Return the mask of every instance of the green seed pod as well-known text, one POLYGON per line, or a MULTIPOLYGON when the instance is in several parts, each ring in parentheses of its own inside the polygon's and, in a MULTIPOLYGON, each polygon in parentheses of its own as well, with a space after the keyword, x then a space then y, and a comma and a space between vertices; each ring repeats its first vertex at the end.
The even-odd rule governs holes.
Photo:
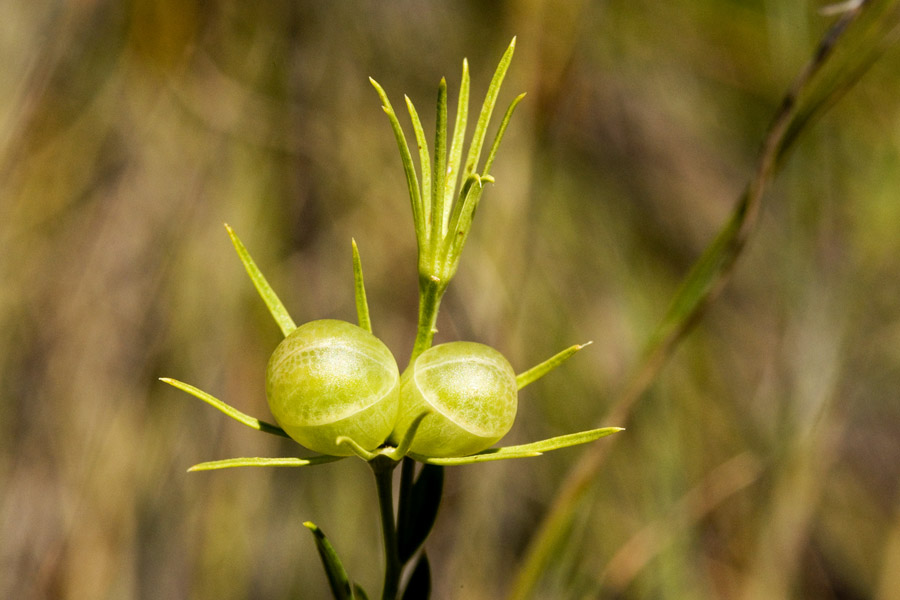
POLYGON ((513 424, 517 408, 517 391, 516 376, 508 361, 495 349, 474 342, 452 342, 433 347, 422 353, 401 377, 401 397, 397 423, 391 437, 394 442, 401 439, 414 419, 424 411, 432 413, 422 421, 410 447, 410 452, 429 457, 467 456, 490 447, 507 433, 513 424))
POLYGON ((366 450, 373 450, 383 443, 393 428, 399 404, 399 372, 395 359, 384 343, 367 331, 348 322, 326 319, 307 323, 297 328, 282 341, 269 359, 266 378, 266 392, 270 409, 277 422, 291 438, 307 448, 323 454, 346 456, 353 453, 345 446, 336 444, 337 436, 350 437, 366 450))

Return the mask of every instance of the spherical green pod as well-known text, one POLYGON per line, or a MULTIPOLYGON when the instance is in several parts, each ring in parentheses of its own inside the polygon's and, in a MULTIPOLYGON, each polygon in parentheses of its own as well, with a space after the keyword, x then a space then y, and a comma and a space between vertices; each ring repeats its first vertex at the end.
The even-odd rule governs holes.
POLYGON ((429 457, 467 456, 490 447, 507 433, 513 424, 517 408, 517 391, 516 376, 508 361, 495 349, 474 342, 452 342, 433 347, 421 354, 402 376, 400 408, 391 441, 395 443, 400 441, 414 419, 426 409, 432 413, 422 421, 410 447, 410 452, 429 457))
POLYGON ((347 436, 367 450, 373 450, 383 443, 393 429, 399 404, 399 372, 395 359, 384 343, 367 331, 348 322, 326 319, 307 323, 294 330, 280 343, 269 359, 266 378, 266 392, 270 409, 276 421, 290 437, 305 447, 323 454, 346 456, 353 453, 344 445, 338 445, 335 441, 338 436, 347 436))

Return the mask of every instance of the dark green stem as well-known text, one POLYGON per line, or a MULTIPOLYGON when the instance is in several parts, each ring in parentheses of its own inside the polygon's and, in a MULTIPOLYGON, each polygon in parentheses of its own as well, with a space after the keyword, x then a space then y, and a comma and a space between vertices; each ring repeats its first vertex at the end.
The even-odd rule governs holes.
POLYGON ((398 594, 402 567, 399 560, 397 531, 395 523, 393 503, 393 471, 398 463, 384 456, 380 456, 369 462, 375 475, 382 527, 385 557, 385 572, 382 596, 382 600, 396 600, 398 594))
POLYGON ((412 489, 415 477, 415 461, 408 457, 404 457, 402 461, 398 508, 397 530, 400 535, 408 534, 411 526, 411 499, 412 489))

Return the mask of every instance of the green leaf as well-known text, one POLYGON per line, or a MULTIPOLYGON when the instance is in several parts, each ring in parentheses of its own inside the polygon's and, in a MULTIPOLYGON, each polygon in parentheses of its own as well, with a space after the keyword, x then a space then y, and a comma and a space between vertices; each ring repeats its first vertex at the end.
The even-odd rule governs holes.
POLYGON ((569 434, 522 445, 505 447, 504 450, 519 452, 530 451, 545 452, 591 442, 624 430, 624 428, 618 427, 606 427, 569 434))
POLYGON ((398 533, 398 552, 401 563, 405 565, 427 538, 435 522, 442 495, 444 476, 444 468, 436 465, 424 464, 412 487, 408 504, 404 509, 408 514, 400 515, 398 533))
POLYGON ((402 596, 402 600, 428 600, 431 592, 431 584, 430 567, 427 555, 423 552, 419 558, 407 584, 402 596))
POLYGON ((384 111, 387 115, 391 124, 401 156, 401 160, 405 171, 412 208, 417 240, 424 240, 426 231, 423 210, 423 204, 416 175, 414 166, 406 139, 395 112, 389 101, 387 96, 383 89, 375 80, 370 77, 370 82, 376 90, 382 102, 384 111))
POLYGON ((409 97, 405 95, 404 98, 413 127, 419 152, 420 168, 422 179, 421 189, 422 207, 424 214, 422 215, 425 225, 425 231, 430 233, 432 228, 431 223, 432 219, 430 209, 432 182, 433 177, 431 167, 431 161, 427 144, 425 133, 418 114, 412 102, 409 97))
POLYGON ((515 109, 525 96, 527 94, 523 93, 514 99, 508 108, 502 120, 499 128, 494 140, 483 170, 482 176, 488 175, 496 155, 498 149, 513 113, 515 109))
POLYGON ((214 470, 239 467, 296 467, 311 466, 333 462, 347 458, 338 456, 320 455, 315 457, 303 458, 288 457, 284 458, 250 457, 235 458, 206 462, 195 465, 188 469, 189 472, 214 470))
POLYGON ((589 342, 579 345, 574 345, 560 352, 532 368, 516 376, 517 388, 520 390, 542 377, 557 367, 574 354, 593 342, 589 342))
POLYGON ((463 174, 463 181, 476 171, 487 129, 502 83, 511 61, 515 48, 516 38, 514 37, 507 49, 503 54, 489 86, 469 149, 463 174))
POLYGON ((277 426, 255 418, 244 413, 196 387, 174 379, 168 378, 160 378, 160 380, 192 395, 216 408, 228 416, 245 425, 259 431, 284 437, 290 437, 284 430, 277 426))
POLYGON ((460 173, 462 151, 467 123, 470 81, 468 62, 464 59, 462 70, 461 82, 454 129, 447 166, 444 195, 442 206, 440 238, 446 237, 449 227, 450 214, 453 206, 454 196, 460 173))
POLYGON ((451 218, 453 236, 447 238, 448 249, 447 254, 452 260, 454 266, 450 269, 451 273, 455 272, 464 245, 470 232, 474 215, 484 189, 483 181, 492 179, 481 177, 474 173, 467 181, 463 189, 465 196, 460 198, 458 214, 451 218))
POLYGON ((349 577, 332 545, 325 535, 314 523, 308 521, 303 523, 312 533, 335 600, 354 600, 353 588, 349 577))
POLYGON ((372 329, 366 295, 362 268, 358 248, 354 238, 352 241, 353 260, 354 276, 355 300, 359 324, 360 327, 372 334, 372 329))
POLYGON ((295 323, 282 303, 258 268, 245 247, 232 228, 226 222, 225 227, 243 265, 255 287, 285 337, 293 331, 296 327, 295 323))
POLYGON ((414 459, 428 464, 450 466, 455 466, 497 460, 533 457, 539 456, 545 452, 591 442, 601 438, 623 430, 619 427, 608 427, 569 434, 522 445, 488 449, 473 455, 461 457, 431 458, 413 454, 409 454, 414 459))
POLYGON ((434 177, 434 188, 431 200, 432 206, 430 212, 429 229, 431 233, 432 248, 436 249, 441 238, 442 224, 439 220, 443 215, 444 190, 447 166, 447 85, 446 80, 442 77, 439 87, 435 130, 434 163, 433 171, 434 177))
POLYGON ((354 583, 353 586, 355 597, 354 595, 355 600, 368 600, 368 596, 364 589, 358 584, 354 583))

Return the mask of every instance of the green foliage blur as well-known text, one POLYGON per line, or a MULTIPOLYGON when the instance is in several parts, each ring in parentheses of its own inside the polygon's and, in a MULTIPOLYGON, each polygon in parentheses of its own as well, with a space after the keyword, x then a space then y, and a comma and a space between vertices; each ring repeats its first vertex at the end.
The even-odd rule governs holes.
MULTIPOLYGON (((374 76, 394 99, 408 92, 431 133, 437 81, 446 74, 454 107, 462 57, 471 62, 473 103, 480 101, 497 60, 514 34, 519 44, 499 104, 526 90, 499 154, 456 279, 444 300, 436 342, 464 339, 495 345, 521 370, 574 343, 595 342, 560 369, 523 392, 511 444, 612 424, 603 417, 689 267, 723 224, 753 169, 759 142, 786 89, 831 21, 818 1, 622 1, 381 2, 93 0, 89 2, 0 2, 0 514, 0 598, 318 599, 331 597, 304 520, 322 526, 361 585, 377 591, 382 567, 374 483, 360 460, 303 469, 245 469, 187 475, 187 466, 217 457, 298 455, 297 444, 252 432, 156 379, 166 375, 193 383, 250 414, 269 419, 263 384, 266 360, 281 337, 235 256, 222 222, 232 224, 298 323, 318 318, 354 319, 350 236, 360 244, 375 332, 401 358, 411 352, 416 316, 415 241, 403 173, 390 127, 367 77, 374 76)), ((760 223, 728 285, 634 409, 534 595, 541 598, 864 598, 891 600, 900 586, 900 56, 894 47, 802 138, 769 192, 760 223)), ((435 598, 495 599, 507 593, 536 526, 583 448, 532 459, 449 469, 444 503, 428 548, 435 575, 435 598)))

